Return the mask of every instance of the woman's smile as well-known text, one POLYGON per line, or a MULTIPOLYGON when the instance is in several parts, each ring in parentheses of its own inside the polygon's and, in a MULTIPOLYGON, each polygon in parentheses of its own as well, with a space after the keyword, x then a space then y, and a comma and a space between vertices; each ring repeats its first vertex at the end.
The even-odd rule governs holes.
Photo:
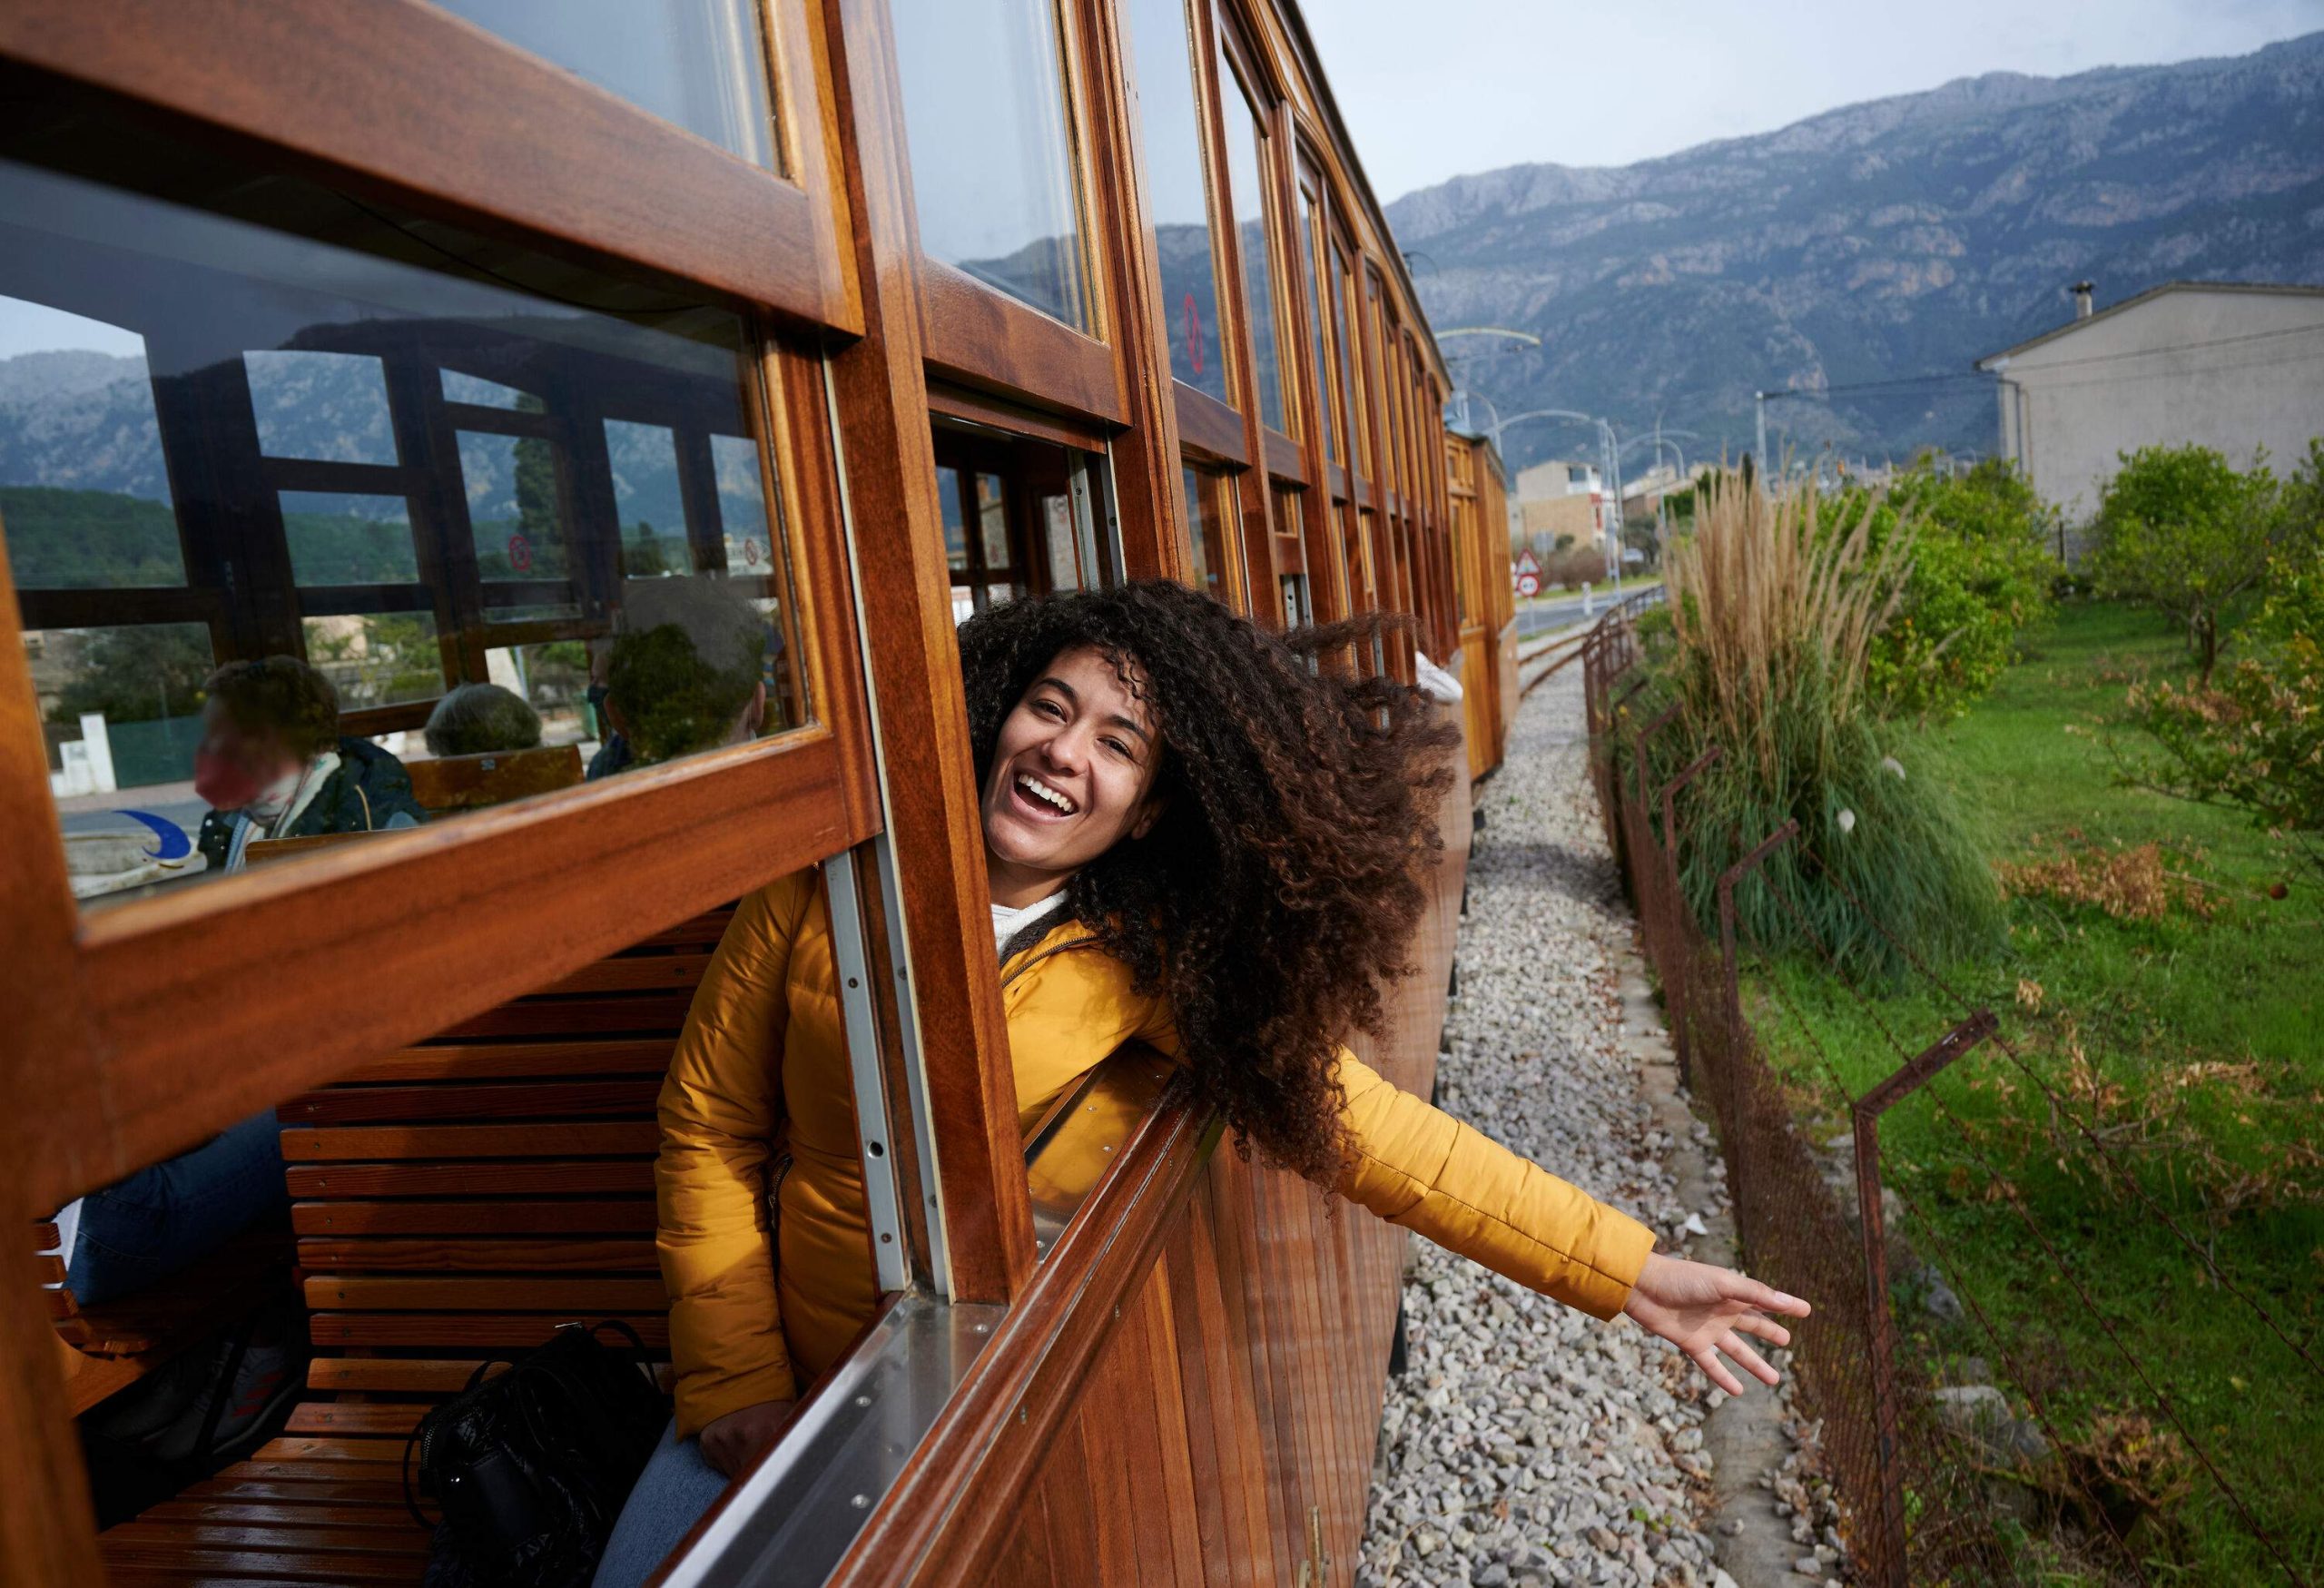
POLYGON ((1015 774, 1012 784, 1016 806, 1033 819, 1046 821, 1064 820, 1078 813, 1080 807, 1075 800, 1054 784, 1029 772, 1019 770, 1015 774))

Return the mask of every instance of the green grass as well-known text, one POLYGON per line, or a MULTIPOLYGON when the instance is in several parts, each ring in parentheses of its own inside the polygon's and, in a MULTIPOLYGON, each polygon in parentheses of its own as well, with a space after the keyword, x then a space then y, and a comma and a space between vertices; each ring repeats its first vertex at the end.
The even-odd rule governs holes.
MULTIPOLYGON (((1973 814, 1996 862, 2023 863, 2157 847, 2161 881, 2176 894, 2161 920, 2125 920, 2062 897, 2013 897, 2005 947, 1943 971, 1969 1003, 1992 1008, 2027 1069, 2065 1099, 2066 1115, 1994 1044, 1977 1050, 1883 1120, 1885 1172, 1917 1208, 1902 1233, 1995 1324, 2000 1347, 1974 1321, 1939 1329, 1906 1295, 1898 1308, 1911 1347, 1931 1361, 1972 1353, 2039 1390, 2069 1445, 2092 1443, 2095 1417, 2130 1411, 2170 1429, 2142 1370, 2299 1573, 2324 1578, 2324 1494, 2305 1476, 2324 1444, 2324 1379, 2218 1282, 2135 1192, 2105 1170, 2076 1119, 2102 1135, 2142 1188, 2308 1355, 2324 1362, 2324 1158, 2317 1150, 2324 1093, 2324 890, 2287 848, 2234 814, 2118 785, 2109 725, 2132 675, 2186 671, 2180 642, 2148 615, 2095 603, 2068 607, 1984 702, 1924 746, 1915 774, 1946 779, 1973 814), (2063 1276, 2015 1209, 2020 1204, 2064 1259, 2063 1276)), ((1916 981, 1876 991, 1864 1006, 1822 969, 1794 960, 1761 967, 1748 996, 1770 1056, 1799 1082, 1802 1110, 1838 1129, 1825 1063, 1856 1094, 1959 1019, 1958 1006, 1916 981)), ((2132 1535, 2153 1582, 2237 1583, 2283 1581, 2280 1568, 2190 1455, 2185 1494, 2132 1535)), ((2034 1581, 2091 1582, 2034 1539, 2024 1553, 2034 1581)))

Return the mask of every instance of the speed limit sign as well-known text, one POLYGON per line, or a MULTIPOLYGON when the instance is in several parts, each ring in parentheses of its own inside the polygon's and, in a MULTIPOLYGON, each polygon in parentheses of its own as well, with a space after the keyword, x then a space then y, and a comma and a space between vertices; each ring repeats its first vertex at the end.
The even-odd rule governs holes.
POLYGON ((1541 583, 1539 576, 1531 571, 1524 571, 1516 576, 1515 587, 1517 595, 1523 598, 1531 598, 1540 594, 1541 583))

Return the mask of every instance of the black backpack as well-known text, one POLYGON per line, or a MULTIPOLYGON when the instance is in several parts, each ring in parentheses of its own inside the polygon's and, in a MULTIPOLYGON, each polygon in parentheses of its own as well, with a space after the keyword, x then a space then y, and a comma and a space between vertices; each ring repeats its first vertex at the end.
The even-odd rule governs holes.
POLYGON ((646 1348, 628 1325, 610 1319, 593 1329, 576 1324, 561 1327, 548 1342, 487 1380, 483 1363, 460 1395, 428 1412, 409 1438, 404 1455, 406 1503, 421 1524, 434 1529, 425 1588, 586 1588, 620 1511, 670 1416, 670 1406, 640 1367, 646 1348), (442 1519, 431 1523, 412 1493, 413 1448, 418 1450, 418 1492, 438 1505, 442 1519), (625 1336, 635 1356, 615 1351, 595 1336, 608 1327, 625 1336))

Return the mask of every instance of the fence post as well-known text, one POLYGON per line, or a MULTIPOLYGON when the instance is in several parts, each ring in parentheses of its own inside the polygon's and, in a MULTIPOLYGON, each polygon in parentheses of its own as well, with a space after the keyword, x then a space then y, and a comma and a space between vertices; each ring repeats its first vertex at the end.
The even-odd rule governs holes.
POLYGON ((1640 804, 1650 822, 1651 805, 1649 802, 1645 754, 1648 742, 1678 716, 1681 709, 1681 703, 1674 702, 1634 735, 1633 745, 1635 778, 1640 804))
POLYGON ((1663 843, 1671 863, 1675 879, 1677 858, 1674 805, 1675 794, 1723 755, 1723 747, 1715 744, 1660 788, 1659 801, 1663 815, 1663 843))
POLYGON ((1878 1120, 1882 1113, 1990 1036, 1998 1025, 1991 1011, 1981 1009, 1857 1100, 1852 1105, 1852 1130, 1865 1268, 1868 1343, 1874 1388, 1877 1461, 1886 1570, 1878 1578, 1891 1588, 1906 1588, 1908 1565, 1900 1465, 1896 1459, 1896 1437, 1900 1416, 1895 1361, 1896 1334, 1890 1311, 1879 1157, 1878 1120))

